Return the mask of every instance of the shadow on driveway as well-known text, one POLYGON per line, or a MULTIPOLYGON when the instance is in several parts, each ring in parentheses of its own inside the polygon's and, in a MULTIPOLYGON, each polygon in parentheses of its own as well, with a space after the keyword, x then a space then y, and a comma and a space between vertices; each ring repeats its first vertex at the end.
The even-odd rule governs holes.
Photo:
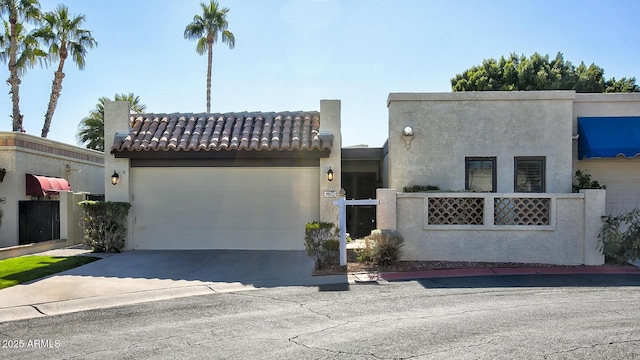
POLYGON ((65 272, 66 275, 112 278, 155 279, 162 279, 224 283, 237 283, 248 284, 259 287, 318 285, 332 283, 347 283, 347 275, 313 276, 314 262, 304 251, 276 251, 266 250, 262 251, 244 250, 133 250, 105 258, 99 261, 65 272))

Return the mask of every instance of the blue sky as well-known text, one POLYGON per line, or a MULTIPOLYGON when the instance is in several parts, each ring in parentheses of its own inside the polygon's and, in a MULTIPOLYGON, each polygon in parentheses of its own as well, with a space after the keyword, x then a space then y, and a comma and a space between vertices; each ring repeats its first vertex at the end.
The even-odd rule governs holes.
MULTIPOLYGON (((446 0, 220 0, 221 5, 229 7, 229 28, 236 36, 236 49, 230 50, 222 43, 215 45, 212 84, 212 112, 319 110, 319 99, 338 99, 342 101, 343 146, 365 144, 381 147, 388 135, 386 99, 390 92, 450 92, 450 78, 485 59, 514 53, 528 56, 536 52, 552 56, 561 51, 567 61, 594 63, 604 68, 606 77, 640 77, 640 27, 638 23, 640 1, 630 0, 531 0, 508 1, 446 0)), ((99 97, 131 92, 139 96, 150 113, 204 112, 206 108, 206 57, 195 53, 195 42, 183 39, 184 28, 199 11, 199 0, 114 0, 102 1, 70 0, 58 1, 40 0, 43 10, 53 10, 59 2, 68 5, 70 12, 86 14, 85 27, 93 32, 99 46, 88 53, 84 71, 78 70, 73 63, 67 61, 62 93, 48 138, 76 145, 77 124, 95 107, 99 97)), ((25 129, 29 134, 40 135, 55 66, 46 69, 34 68, 24 76, 20 90, 25 129)), ((6 90, 0 92, 0 131, 11 131, 11 102, 8 85, 1 81, 6 90)), ((3 63, 0 78, 8 79, 8 70, 3 63)))

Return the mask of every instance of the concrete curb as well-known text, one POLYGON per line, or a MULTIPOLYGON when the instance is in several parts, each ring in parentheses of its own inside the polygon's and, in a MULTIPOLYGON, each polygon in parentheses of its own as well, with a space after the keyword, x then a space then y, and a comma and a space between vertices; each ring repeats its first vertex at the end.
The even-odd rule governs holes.
POLYGON ((217 292, 206 285, 193 286, 152 290, 138 292, 74 299, 14 307, 0 308, 0 322, 9 321, 61 314, 114 307, 154 301, 202 295, 212 294, 217 292))
MULTIPOLYGON (((92 310, 131 305, 148 302, 181 298, 185 297, 254 290, 271 286, 261 286, 257 287, 249 284, 237 283, 208 283, 203 285, 181 286, 170 288, 156 289, 110 295, 98 296, 41 303, 0 308, 0 322, 13 321, 92 310)), ((282 280, 274 280, 273 287, 290 286, 318 286, 334 284, 347 284, 347 275, 330 275, 328 276, 321 276, 304 279, 304 283, 300 283, 299 279, 292 279, 290 284, 283 283, 282 280)))
POLYGON ((525 275, 593 275, 598 274, 619 275, 636 274, 640 275, 640 268, 632 266, 616 267, 590 266, 582 266, 578 267, 552 267, 530 268, 484 268, 462 269, 445 269, 399 272, 365 273, 349 274, 350 283, 385 281, 396 281, 437 278, 488 276, 525 275))

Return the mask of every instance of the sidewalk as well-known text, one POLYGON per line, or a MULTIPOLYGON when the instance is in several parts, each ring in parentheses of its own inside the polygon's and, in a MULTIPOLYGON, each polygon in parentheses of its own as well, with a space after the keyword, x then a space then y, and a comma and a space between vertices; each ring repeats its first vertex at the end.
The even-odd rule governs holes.
POLYGON ((304 251, 130 251, 118 254, 92 254, 82 248, 67 248, 47 251, 36 255, 61 256, 97 256, 103 259, 83 266, 28 283, 0 290, 0 322, 24 319, 183 297, 283 286, 318 286, 330 284, 354 284, 372 282, 454 277, 546 274, 640 274, 640 269, 634 266, 622 267, 593 266, 530 268, 488 268, 433 270, 384 273, 364 273, 344 275, 312 276, 313 263, 304 251))

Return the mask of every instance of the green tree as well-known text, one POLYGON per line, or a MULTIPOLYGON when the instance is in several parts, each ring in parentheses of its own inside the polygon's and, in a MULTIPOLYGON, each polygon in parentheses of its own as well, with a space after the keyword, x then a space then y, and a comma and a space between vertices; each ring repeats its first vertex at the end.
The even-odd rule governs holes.
POLYGON ((219 34, 222 42, 228 44, 229 48, 233 49, 235 45, 235 37, 228 29, 228 22, 226 18, 229 8, 221 8, 217 1, 212 0, 207 4, 201 2, 202 15, 195 15, 192 22, 186 26, 184 33, 184 39, 197 40, 196 50, 199 55, 203 55, 206 51, 208 56, 207 81, 207 87, 206 91, 207 101, 206 107, 207 113, 210 113, 211 97, 211 78, 213 54, 213 45, 217 42, 219 34))
POLYGON ((41 137, 46 138, 48 134, 53 116, 57 106, 58 101, 62 88, 62 82, 65 76, 63 70, 66 59, 69 55, 73 61, 81 71, 84 67, 87 50, 97 46, 97 42, 93 37, 90 31, 80 28, 85 20, 85 15, 70 15, 67 7, 63 5, 59 5, 55 11, 47 12, 43 17, 44 26, 36 32, 36 36, 43 39, 48 48, 48 56, 51 61, 58 61, 58 67, 54 74, 49 102, 45 116, 42 130, 41 137))
POLYGON ((614 78, 605 81, 604 69, 594 64, 587 66, 582 62, 576 67, 570 62, 564 60, 562 53, 558 53, 555 58, 550 59, 549 55, 542 55, 535 53, 528 58, 523 55, 519 56, 512 53, 508 58, 502 57, 498 60, 492 59, 484 59, 481 65, 474 66, 455 76, 451 81, 453 91, 502 91, 559 90, 572 90, 583 93, 628 92, 640 91, 639 87, 635 83, 635 78, 623 78, 617 82, 614 78))
MULTIPOLYGON (((88 114, 90 115, 80 120, 79 129, 77 136, 80 144, 84 144, 86 148, 101 151, 105 151, 104 144, 104 111, 105 103, 111 100, 107 97, 101 97, 93 110, 88 114)), ((142 113, 146 110, 146 106, 140 102, 139 96, 135 96, 133 93, 123 94, 115 94, 115 101, 129 101, 131 111, 138 113, 142 113)))
POLYGON ((0 15, 8 15, 8 21, 3 21, 5 30, 2 36, 1 43, 2 51, 1 55, 3 61, 8 62, 8 68, 10 75, 7 82, 11 89, 10 93, 12 97, 12 125, 13 131, 21 131, 23 128, 23 116, 20 111, 19 104, 19 87, 21 82, 20 78, 26 70, 26 66, 33 67, 38 58, 42 58, 44 54, 39 50, 37 42, 32 36, 28 35, 24 25, 27 23, 37 23, 41 17, 40 5, 38 0, 0 0, 0 15))

